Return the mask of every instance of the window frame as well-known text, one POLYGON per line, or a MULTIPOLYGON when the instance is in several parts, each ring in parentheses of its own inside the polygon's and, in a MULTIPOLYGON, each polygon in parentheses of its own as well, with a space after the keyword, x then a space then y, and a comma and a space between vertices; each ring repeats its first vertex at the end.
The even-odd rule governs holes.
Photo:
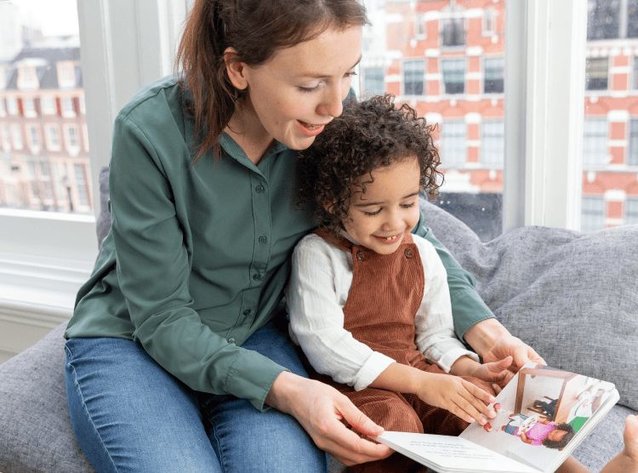
MULTIPOLYGON (((86 99, 88 133, 91 144, 90 179, 92 184, 95 215, 88 215, 0 208, 0 285, 0 360, 21 350, 70 317, 77 290, 90 274, 97 254, 96 217, 99 213, 99 170, 109 162, 113 121, 118 111, 140 87, 172 71, 175 48, 187 10, 188 0, 78 0, 83 76, 86 99)), ((58 138, 64 139, 61 129, 58 138)))

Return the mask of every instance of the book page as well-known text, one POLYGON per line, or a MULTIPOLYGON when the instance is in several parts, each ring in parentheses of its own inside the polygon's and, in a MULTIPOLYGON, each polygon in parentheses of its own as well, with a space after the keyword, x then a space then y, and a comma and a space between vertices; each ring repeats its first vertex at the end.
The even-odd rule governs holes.
POLYGON ((488 472, 501 473, 540 473, 534 469, 502 456, 492 451, 459 437, 387 431, 377 437, 378 441, 387 445, 410 458, 439 472, 455 472, 478 473, 488 472))
POLYGON ((618 400, 618 394, 613 384, 593 378, 547 367, 530 365, 523 368, 501 392, 496 398, 501 407, 497 417, 491 421, 493 431, 487 432, 477 424, 472 424, 461 434, 463 438, 544 472, 554 472, 596 424, 618 400))

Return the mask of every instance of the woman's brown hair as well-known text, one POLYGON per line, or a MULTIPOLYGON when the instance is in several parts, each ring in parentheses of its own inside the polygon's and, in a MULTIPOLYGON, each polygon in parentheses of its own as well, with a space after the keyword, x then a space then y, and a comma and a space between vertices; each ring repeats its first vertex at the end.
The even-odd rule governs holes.
POLYGON ((242 92, 234 88, 227 75, 223 55, 227 47, 236 49, 238 60, 254 66, 264 63, 279 49, 293 46, 301 42, 312 39, 330 27, 345 28, 352 26, 361 26, 367 23, 365 8, 359 0, 196 0, 187 20, 177 53, 176 64, 180 69, 180 82, 189 99, 188 106, 194 118, 198 145, 197 158, 212 149, 217 155, 219 149, 218 138, 228 123, 235 109, 235 102, 242 98, 242 92))

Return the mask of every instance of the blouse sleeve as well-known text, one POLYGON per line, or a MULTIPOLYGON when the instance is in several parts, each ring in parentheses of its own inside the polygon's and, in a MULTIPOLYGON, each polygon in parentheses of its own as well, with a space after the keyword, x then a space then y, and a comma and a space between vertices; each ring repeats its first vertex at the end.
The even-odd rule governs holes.
POLYGON ((355 390, 363 389, 373 382, 394 360, 376 351, 355 339, 349 331, 344 328, 343 306, 336 291, 340 278, 347 277, 351 273, 347 265, 347 254, 329 246, 326 242, 316 235, 309 235, 299 243, 293 254, 293 267, 287 293, 287 297, 291 335, 300 346, 316 371, 330 376, 337 382, 353 386, 355 390))

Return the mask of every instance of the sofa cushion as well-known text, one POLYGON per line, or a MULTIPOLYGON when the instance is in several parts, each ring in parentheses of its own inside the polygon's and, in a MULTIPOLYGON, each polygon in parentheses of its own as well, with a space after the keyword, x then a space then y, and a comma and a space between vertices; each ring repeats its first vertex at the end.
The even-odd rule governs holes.
POLYGON ((464 224, 436 206, 426 203, 424 207, 427 222, 437 237, 476 279, 478 291, 500 321, 514 334, 536 349, 549 365, 614 382, 621 395, 620 404, 638 410, 638 382, 635 375, 638 368, 638 292, 635 285, 638 272, 638 253, 635 249, 638 238, 638 225, 631 225, 587 233, 545 227, 529 226, 511 230, 485 244, 464 224))
POLYGON ((36 344, 0 365, 0 471, 6 473, 88 473, 93 471, 77 446, 69 421, 63 372, 64 368, 64 343, 63 336, 64 326, 60 325, 36 344))

